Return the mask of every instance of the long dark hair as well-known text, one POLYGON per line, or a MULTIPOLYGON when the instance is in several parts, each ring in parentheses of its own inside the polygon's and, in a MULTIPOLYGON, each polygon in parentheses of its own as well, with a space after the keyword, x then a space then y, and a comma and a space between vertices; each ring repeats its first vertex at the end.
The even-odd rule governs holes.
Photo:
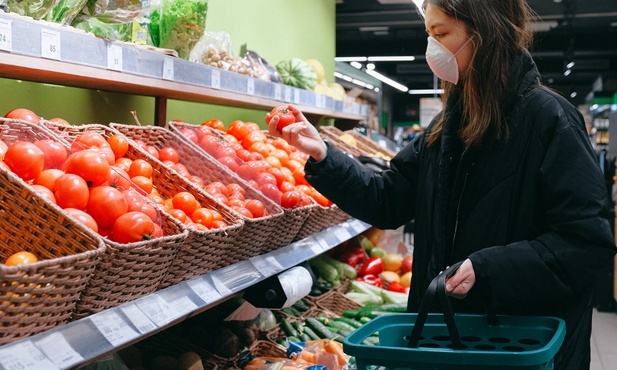
MULTIPOLYGON (((489 139, 500 139, 508 136, 503 109, 505 99, 508 88, 509 66, 513 57, 523 49, 527 49, 532 43, 533 34, 529 26, 533 14, 525 0, 425 0, 423 7, 430 4, 441 9, 446 15, 464 22, 468 34, 472 39, 474 50, 470 63, 460 83, 462 91, 462 118, 465 123, 461 130, 461 138, 467 148, 477 147, 489 139)), ((440 139, 446 112, 445 108, 439 120, 427 137, 428 146, 432 146, 440 139)), ((444 89, 443 100, 445 104, 454 85, 443 80, 442 85, 444 89)))

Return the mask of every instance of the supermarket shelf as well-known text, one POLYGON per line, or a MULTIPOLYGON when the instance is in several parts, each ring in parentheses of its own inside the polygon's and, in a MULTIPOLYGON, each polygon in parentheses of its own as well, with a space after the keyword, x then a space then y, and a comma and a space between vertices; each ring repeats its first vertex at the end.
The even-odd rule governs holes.
POLYGON ((37 370, 74 369, 117 351, 212 307, 270 276, 277 274, 326 251, 366 230, 371 226, 361 221, 352 219, 322 231, 304 239, 266 254, 251 258, 201 276, 161 290, 147 296, 18 341, 0 347, 0 365, 5 369, 37 370))
POLYGON ((327 117, 350 120, 361 120, 368 116, 369 106, 353 103, 348 105, 330 97, 278 83, 274 83, 176 58, 142 46, 105 40, 71 28, 0 12, 0 77, 100 90, 155 97, 160 100, 156 117, 164 117, 166 99, 172 99, 245 108, 268 110, 282 103, 292 103, 298 105, 306 114, 316 117, 327 117))

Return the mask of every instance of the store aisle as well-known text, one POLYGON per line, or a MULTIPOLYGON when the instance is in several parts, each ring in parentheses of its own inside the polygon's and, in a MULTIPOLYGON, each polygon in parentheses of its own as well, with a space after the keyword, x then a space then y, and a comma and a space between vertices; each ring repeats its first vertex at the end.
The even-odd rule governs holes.
POLYGON ((602 312, 594 311, 593 322, 591 348, 591 370, 617 370, 617 313, 613 312, 602 312))

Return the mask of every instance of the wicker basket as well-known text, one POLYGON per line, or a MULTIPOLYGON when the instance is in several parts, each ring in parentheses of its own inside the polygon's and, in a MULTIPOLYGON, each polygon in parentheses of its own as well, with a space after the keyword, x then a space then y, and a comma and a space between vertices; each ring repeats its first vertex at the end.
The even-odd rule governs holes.
MULTIPOLYGON (((47 330, 70 321, 75 310, 76 304, 92 275, 99 261, 99 257, 105 250, 105 246, 95 233, 62 211, 60 207, 48 200, 41 197, 21 179, 9 171, 0 170, 0 178, 3 184, 0 190, 0 257, 3 261, 12 254, 24 250, 35 254, 40 259, 36 263, 14 266, 0 265, 0 345, 47 330)), ((54 139, 53 134, 44 128, 21 121, 1 119, 0 124, 0 136, 9 145, 16 140, 34 141, 41 139, 54 139)))
MULTIPOLYGON (((175 258, 178 251, 185 245, 188 235, 187 228, 163 210, 158 209, 161 220, 160 224, 165 236, 146 241, 124 244, 118 243, 105 238, 106 250, 77 307, 76 317, 81 318, 141 297, 156 291, 160 286, 175 258)), ((107 137, 118 132, 108 127, 96 124, 77 126, 68 126, 42 121, 49 128, 71 143, 76 137, 87 131, 96 131, 107 137)), ((139 158, 146 159, 144 152, 134 146, 130 145, 126 156, 132 159, 139 158)), ((160 173, 155 169, 154 173, 160 173)))
MULTIPOLYGON (((260 192, 256 190, 238 175, 225 167, 202 149, 183 136, 179 131, 185 128, 196 129, 196 126, 184 123, 170 122, 168 127, 179 136, 195 150, 201 153, 202 158, 199 163, 202 168, 206 169, 205 165, 210 166, 217 171, 217 178, 211 181, 235 182, 241 184, 247 192, 247 198, 250 191, 250 197, 261 200, 266 204, 270 204, 267 208, 271 216, 276 218, 269 221, 267 225, 259 219, 256 220, 258 224, 254 228, 255 232, 250 228, 245 232, 249 234, 240 241, 240 247, 245 247, 251 244, 258 245, 260 249, 260 253, 265 253, 289 244, 294 238, 312 211, 313 207, 302 207, 291 210, 285 210, 264 195, 260 192), (275 213, 269 209, 274 209, 275 213)), ((247 219, 245 225, 252 223, 253 220, 247 219)), ((208 178, 207 174, 204 174, 203 179, 208 178)))
POLYGON ((396 153, 388 149, 381 146, 366 136, 355 130, 348 130, 344 132, 350 134, 356 141, 358 147, 368 155, 374 156, 377 152, 390 157, 390 158, 394 157, 396 153))
POLYGON ((332 226, 337 225, 348 220, 352 217, 346 213, 334 204, 333 205, 326 207, 318 205, 308 217, 295 237, 294 240, 300 240, 316 233, 324 230, 332 226))
POLYGON ((334 290, 324 294, 317 299, 316 303, 317 307, 324 311, 322 312, 328 316, 337 317, 342 316, 345 310, 356 309, 363 307, 362 305, 348 298, 342 293, 336 290, 334 290))

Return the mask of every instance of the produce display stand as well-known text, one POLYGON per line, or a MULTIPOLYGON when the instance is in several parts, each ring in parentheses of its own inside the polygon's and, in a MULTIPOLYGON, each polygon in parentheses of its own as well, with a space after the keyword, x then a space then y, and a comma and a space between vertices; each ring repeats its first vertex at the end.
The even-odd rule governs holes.
POLYGON ((283 271, 324 252, 367 230, 371 226, 354 218, 340 224, 271 252, 242 261, 158 291, 140 298, 68 323, 0 347, 0 365, 6 368, 19 365, 21 369, 38 370, 42 369, 77 368, 149 337, 182 321, 205 311, 268 277, 283 271))

